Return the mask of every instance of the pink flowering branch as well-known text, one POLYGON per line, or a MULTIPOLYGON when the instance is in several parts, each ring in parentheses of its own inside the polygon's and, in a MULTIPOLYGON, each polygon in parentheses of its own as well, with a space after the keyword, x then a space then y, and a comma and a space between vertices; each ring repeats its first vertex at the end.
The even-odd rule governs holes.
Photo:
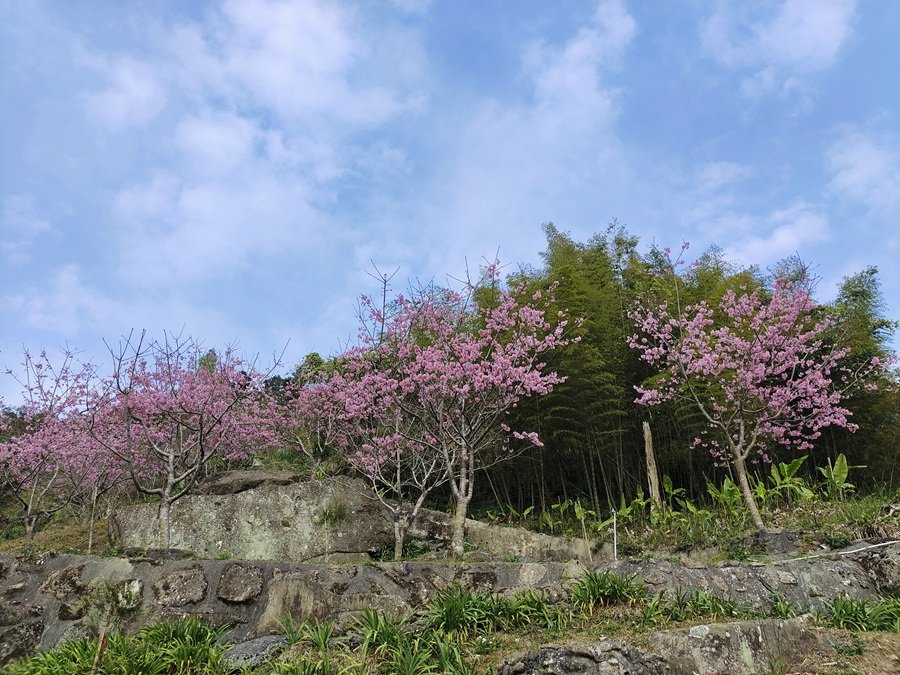
POLYGON ((546 369, 542 356, 570 341, 566 335, 567 321, 565 315, 547 318, 545 308, 553 292, 527 295, 524 288, 503 289, 499 280, 499 264, 488 265, 478 281, 466 281, 459 290, 427 289, 397 298, 381 307, 365 296, 361 299, 360 346, 348 350, 340 360, 339 371, 328 385, 343 407, 347 431, 338 438, 358 469, 394 497, 411 490, 418 498, 440 483, 448 481, 456 501, 452 546, 455 551, 462 551, 464 519, 474 490, 475 472, 512 456, 511 439, 521 447, 541 443, 535 431, 509 429, 509 411, 524 397, 545 395, 564 378, 546 369))
POLYGON ((654 406, 673 399, 686 400, 698 409, 706 421, 708 432, 695 440, 695 447, 706 447, 718 460, 734 464, 745 499, 758 529, 764 528, 747 480, 745 463, 753 452, 768 462, 768 450, 774 445, 807 449, 828 425, 856 429, 842 400, 855 388, 867 385, 884 367, 876 358, 850 372, 841 365, 849 350, 827 344, 824 338, 832 323, 827 319, 816 319, 817 306, 805 291, 779 279, 770 293, 762 289, 726 292, 718 307, 723 319, 717 322, 712 308, 704 302, 677 308, 673 315, 666 303, 654 308, 638 306, 629 314, 639 332, 629 338, 629 345, 640 353, 641 359, 661 370, 649 385, 636 387, 639 405, 654 406))
POLYGON ((251 454, 278 445, 274 420, 275 403, 263 387, 264 375, 229 350, 219 357, 213 352, 203 353, 196 341, 169 337, 164 341, 146 343, 143 334, 136 342, 129 337, 113 354, 114 372, 108 383, 107 397, 93 421, 92 437, 126 466, 137 491, 160 498, 161 543, 169 544, 169 514, 172 504, 191 490, 212 460, 242 461, 251 454))

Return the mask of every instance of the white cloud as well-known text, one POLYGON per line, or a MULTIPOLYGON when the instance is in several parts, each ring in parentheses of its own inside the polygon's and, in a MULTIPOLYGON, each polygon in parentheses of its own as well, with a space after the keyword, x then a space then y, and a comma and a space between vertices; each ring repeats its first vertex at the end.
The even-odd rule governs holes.
POLYGON ((86 96, 86 108, 90 117, 98 121, 105 127, 114 131, 123 131, 144 125, 153 120, 163 108, 167 99, 166 86, 159 74, 152 66, 129 57, 124 57, 103 62, 98 65, 104 72, 109 81, 107 88, 98 93, 93 93, 86 96))
POLYGON ((751 177, 754 173, 753 168, 748 165, 727 161, 717 161, 702 165, 696 172, 694 178, 695 189, 704 194, 718 191, 725 187, 729 187, 751 177))
POLYGON ((743 218, 740 227, 732 233, 733 243, 725 247, 727 255, 746 264, 765 264, 775 262, 798 251, 807 250, 814 244, 829 240, 831 236, 829 223, 826 215, 807 203, 798 202, 784 209, 777 210, 763 218, 743 218))
POLYGON ((668 177, 677 207, 685 222, 693 224, 714 239, 731 236, 735 231, 739 231, 753 218, 747 215, 734 213, 735 204, 739 201, 739 192, 754 175, 754 169, 749 165, 728 161, 716 161, 703 164, 692 171, 681 169, 670 171, 668 177))
POLYGON ((59 268, 49 279, 49 285, 45 288, 28 287, 17 292, 0 297, 0 308, 3 312, 16 315, 29 327, 61 335, 74 335, 89 327, 105 325, 109 317, 117 315, 121 308, 100 291, 84 282, 82 270, 77 265, 71 264, 59 268))
POLYGON ((718 2, 713 13, 702 22, 700 32, 704 49, 724 67, 749 73, 741 80, 740 90, 746 97, 757 98, 772 94, 783 97, 795 95, 806 98, 809 76, 832 66, 852 33, 857 0, 783 0, 782 2, 757 4, 718 2))
MULTIPOLYGON (((325 239, 335 239, 335 231, 324 231, 322 212, 335 210, 340 180, 353 180, 404 167, 404 155, 381 140, 359 141, 359 136, 421 105, 421 66, 396 68, 398 54, 421 54, 418 33, 384 28, 377 35, 391 44, 376 49, 362 13, 350 7, 312 0, 229 0, 205 12, 203 21, 190 21, 157 30, 166 37, 156 48, 155 60, 144 65, 150 78, 163 82, 170 93, 167 114, 157 120, 155 155, 143 171, 117 188, 114 202, 121 277, 144 288, 217 281, 238 275, 262 256, 304 255, 315 260, 325 239)), ((128 54, 105 58, 103 62, 135 64, 135 58, 128 54)))
POLYGON ((0 234, 2 238, 0 242, 0 250, 8 263, 21 264, 31 259, 31 247, 41 235, 54 232, 50 222, 39 213, 31 195, 11 195, 3 198, 2 209, 0 213, 0 234))
POLYGON ((599 84, 599 68, 611 68, 619 62, 636 31, 636 23, 619 0, 609 0, 600 3, 591 23, 581 28, 574 37, 559 48, 542 44, 533 46, 526 55, 526 71, 534 86, 535 98, 538 105, 559 108, 567 104, 591 114, 601 113, 605 119, 612 113, 612 99, 611 92, 599 84))
POLYGON ((364 126, 376 126, 403 109, 407 103, 391 83, 365 80, 356 76, 380 57, 370 47, 353 11, 346 7, 310 0, 291 2, 264 0, 229 0, 205 24, 184 24, 175 31, 168 47, 177 64, 179 85, 205 96, 212 94, 235 100, 251 101, 253 106, 263 106, 287 121, 322 124, 322 115, 332 124, 336 122, 364 126))
POLYGON ((629 168, 620 155, 620 144, 613 129, 619 113, 620 91, 608 82, 609 73, 618 68, 637 31, 635 21, 625 10, 621 1, 602 2, 587 22, 561 43, 530 44, 522 49, 523 74, 532 96, 520 102, 481 101, 459 135, 458 148, 428 201, 436 206, 419 217, 441 233, 436 236, 452 245, 438 249, 427 244, 435 235, 423 231, 419 234, 433 259, 428 266, 437 272, 458 272, 467 257, 470 265, 478 265, 482 256, 493 256, 498 245, 504 244, 500 254, 504 260, 530 260, 541 245, 540 223, 550 220, 569 222, 598 199, 598 193, 614 192, 628 178, 629 168))
POLYGON ((249 120, 230 113, 214 113, 200 116, 194 115, 182 119, 175 128, 175 143, 183 159, 194 174, 211 175, 227 174, 253 159, 255 141, 259 135, 256 125, 249 120))
POLYGON ((900 143, 890 137, 880 137, 857 130, 852 129, 846 131, 826 152, 826 162, 833 175, 829 185, 830 189, 841 197, 861 204, 868 210, 882 216, 888 216, 895 226, 900 218, 900 143))
POLYGON ((316 232, 320 219, 309 206, 310 198, 303 183, 262 170, 243 180, 216 179, 177 183, 171 176, 157 175, 147 183, 132 186, 118 195, 117 206, 124 224, 120 234, 122 277, 138 285, 168 287, 188 282, 211 281, 216 278, 239 276, 257 255, 278 255, 301 250, 311 253, 324 235, 316 232))

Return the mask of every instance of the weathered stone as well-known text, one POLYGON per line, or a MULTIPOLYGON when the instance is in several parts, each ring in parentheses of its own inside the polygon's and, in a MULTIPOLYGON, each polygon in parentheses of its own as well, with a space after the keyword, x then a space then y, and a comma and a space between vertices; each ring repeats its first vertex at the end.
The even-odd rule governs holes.
POLYGON ((775 667, 790 668, 801 663, 807 655, 822 644, 816 632, 810 628, 808 617, 798 619, 753 621, 700 625, 685 629, 660 631, 651 635, 649 641, 657 653, 663 654, 673 675, 684 674, 713 675, 723 673, 772 673, 775 667))
POLYGON ((34 619, 5 628, 0 628, 0 666, 6 665, 15 659, 33 654, 36 650, 42 633, 44 629, 44 622, 38 619, 34 619))
POLYGON ((66 568, 53 573, 47 579, 40 587, 41 592, 46 593, 53 596, 59 600, 63 600, 70 595, 79 591, 84 587, 81 581, 84 565, 79 565, 66 568))
POLYGON ((651 585, 651 592, 673 593, 680 589, 703 589, 722 597, 727 597, 748 607, 759 610, 770 609, 776 596, 800 611, 823 611, 832 598, 843 593, 858 599, 875 596, 875 590, 861 566, 849 556, 834 559, 830 557, 786 559, 767 564, 752 563, 741 565, 697 567, 655 559, 626 559, 610 565, 595 566, 599 569, 613 569, 620 575, 629 576, 633 575, 651 585))
POLYGON ((723 673, 766 673, 778 668, 791 668, 801 665, 809 654, 828 645, 810 625, 808 617, 788 620, 770 620, 698 625, 683 629, 659 631, 649 636, 647 643, 652 646, 652 653, 615 640, 603 640, 595 644, 555 646, 543 646, 539 650, 507 657, 496 671, 498 675, 573 675, 622 674, 719 675, 723 673))
POLYGON ((200 482, 192 492, 196 495, 231 495, 266 486, 281 486, 300 482, 302 477, 296 472, 265 469, 255 469, 251 470, 240 470, 221 472, 211 475, 200 482))
POLYGON ((263 589, 263 572, 258 566, 245 565, 236 563, 232 563, 226 567, 220 579, 217 591, 217 597, 225 602, 236 603, 243 603, 257 598, 263 589))
POLYGON ((43 610, 41 606, 25 605, 14 602, 2 602, 0 605, 0 626, 12 626, 30 619, 40 616, 43 610))
MULTIPOLYGON (((591 560, 593 556, 591 544, 583 539, 551 536, 521 528, 489 524, 471 519, 465 519, 466 542, 473 547, 489 554, 494 558, 501 556, 505 559, 513 558, 543 561, 591 560)), ((452 528, 447 514, 423 508, 408 534, 410 538, 445 544, 449 543, 452 533, 452 528)))
POLYGON ((254 668, 259 666, 268 659, 277 656, 286 646, 286 641, 283 635, 266 635, 255 639, 239 643, 233 646, 225 653, 224 658, 225 665, 231 670, 239 670, 243 668, 254 668))
POLYGON ((189 604, 195 604, 205 599, 208 583, 203 570, 198 564, 189 568, 176 570, 169 572, 159 579, 153 586, 153 590, 158 603, 166 607, 182 607, 189 604))
MULTIPOLYGON (((235 643, 279 630, 276 622, 285 614, 326 617, 343 626, 363 608, 370 607, 394 614, 407 614, 431 601, 439 591, 464 582, 496 594, 511 595, 532 587, 551 602, 567 598, 573 583, 589 569, 616 571, 619 575, 644 577, 656 573, 660 592, 705 588, 751 606, 769 607, 776 591, 796 609, 820 609, 840 595, 857 600, 874 597, 879 587, 871 576, 877 569, 888 580, 898 573, 889 567, 900 551, 900 544, 868 543, 870 550, 812 559, 697 567, 666 560, 623 560, 613 564, 587 566, 577 560, 564 563, 475 563, 410 561, 359 565, 317 565, 290 563, 210 560, 193 562, 61 555, 41 557, 39 564, 32 559, 0 554, 11 573, 0 582, 0 624, 7 623, 0 631, 35 649, 52 649, 76 634, 79 621, 60 620, 60 606, 86 596, 92 589, 131 588, 140 598, 141 609, 124 628, 134 632, 147 622, 190 615, 205 617, 217 625, 228 625, 225 640, 235 643), (221 598, 243 598, 239 583, 229 593, 206 587, 208 582, 218 584, 238 572, 225 573, 237 566, 260 569, 262 588, 257 596, 240 603, 221 598), (73 570, 83 569, 81 579, 93 579, 84 588, 61 599, 39 588, 66 592, 66 579, 74 583, 73 570), (43 624, 36 643, 14 637, 31 635, 36 620, 43 624), (15 601, 2 602, 15 586, 15 601), (797 583, 780 583, 788 573, 797 583), (141 594, 142 586, 155 591, 141 594)), ((682 641, 702 641, 716 632, 710 624, 678 637, 682 641)))
MULTIPOLYGON (((370 493, 370 488, 359 479, 337 478, 315 481, 298 482, 298 476, 289 472, 255 471, 237 471, 217 474, 204 481, 196 492, 174 503, 170 516, 170 545, 179 551, 191 551, 198 556, 210 558, 226 556, 244 559, 302 562, 358 562, 370 559, 371 554, 393 543, 392 515, 370 493)), ((546 560, 592 560, 591 545, 584 540, 549 536, 520 528, 504 527, 466 520, 467 541, 478 550, 469 555, 487 561, 499 558, 546 560)), ((129 552, 141 553, 160 543, 156 506, 152 504, 126 506, 108 520, 109 537, 129 552)), ((448 545, 452 529, 446 513, 422 509, 408 533, 408 537, 448 545)))
POLYGON ((617 675, 623 674, 644 675, 663 675, 668 672, 664 661, 653 655, 647 655, 631 646, 616 640, 604 640, 596 644, 580 646, 543 646, 539 650, 510 656, 496 670, 497 675, 617 675))
MULTIPOLYGON (((393 531, 385 511, 378 501, 370 497, 366 484, 360 480, 336 478, 319 481, 284 485, 267 485, 228 495, 195 494, 186 496, 174 504, 170 516, 170 546, 192 551, 199 557, 214 558, 224 556, 253 560, 280 560, 298 562, 325 560, 331 556, 349 554, 363 559, 393 540, 393 531)), ((157 513, 155 504, 127 506, 116 514, 110 527, 111 535, 121 546, 143 548, 158 543, 157 513)))
POLYGON ((75 602, 63 603, 60 604, 57 614, 58 619, 62 621, 72 621, 80 619, 85 615, 87 607, 84 602, 76 601, 75 602))
POLYGON ((770 555, 799 555, 810 550, 814 547, 814 543, 806 538, 801 532, 787 531, 758 531, 744 538, 742 545, 747 549, 754 552, 764 553, 770 555))

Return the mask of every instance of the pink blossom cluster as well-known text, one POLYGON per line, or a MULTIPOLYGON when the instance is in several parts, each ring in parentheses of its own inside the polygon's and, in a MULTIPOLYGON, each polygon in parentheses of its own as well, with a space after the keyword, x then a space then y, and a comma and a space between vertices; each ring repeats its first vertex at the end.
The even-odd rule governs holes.
POLYGON ((274 425, 275 408, 262 386, 262 376, 230 352, 205 362, 196 342, 173 342, 142 344, 114 356, 113 374, 102 378, 90 364, 78 364, 73 354, 66 354, 62 365, 56 369, 44 352, 35 357, 26 352, 20 381, 26 402, 19 410, 25 431, 0 444, 0 477, 21 500, 26 517, 54 503, 63 504, 83 493, 97 494, 129 476, 140 491, 161 496, 169 504, 190 489, 211 459, 239 460, 277 443, 274 425))
POLYGON ((630 314, 639 332, 629 338, 629 346, 639 351, 642 359, 663 371, 649 386, 637 387, 639 405, 656 405, 674 398, 687 399, 699 408, 711 432, 696 440, 694 445, 708 448, 720 460, 744 460, 752 451, 768 462, 767 449, 771 444, 806 448, 821 434, 821 430, 832 425, 855 430, 848 409, 841 404, 849 390, 870 380, 883 366, 875 359, 852 373, 841 365, 849 350, 825 343, 825 335, 832 323, 826 318, 817 319, 817 306, 806 292, 780 279, 770 293, 761 289, 726 292, 717 309, 721 317, 704 301, 674 314, 666 304, 653 309, 637 306, 630 314))
POLYGON ((545 312, 553 292, 526 293, 524 287, 500 289, 498 265, 491 265, 477 283, 469 283, 460 292, 443 289, 399 296, 381 308, 370 297, 362 296, 360 344, 341 356, 337 370, 320 391, 310 387, 299 398, 315 429, 330 423, 333 441, 362 473, 369 477, 378 491, 386 490, 402 501, 408 492, 423 493, 448 480, 458 500, 467 503, 476 470, 510 456, 510 439, 522 445, 542 443, 534 431, 510 429, 509 413, 523 397, 547 394, 563 377, 547 370, 542 355, 569 342, 565 315, 550 321, 545 312), (331 402, 316 401, 320 396, 331 397, 331 402))

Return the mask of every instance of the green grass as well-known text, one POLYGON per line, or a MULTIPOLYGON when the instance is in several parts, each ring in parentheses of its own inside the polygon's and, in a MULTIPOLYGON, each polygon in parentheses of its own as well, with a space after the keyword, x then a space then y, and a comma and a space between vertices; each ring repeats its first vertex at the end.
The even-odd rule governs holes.
POLYGON ((97 638, 83 639, 63 644, 59 649, 17 662, 7 669, 7 675, 32 675, 36 673, 51 675, 77 675, 90 673, 96 658, 96 673, 103 675, 119 675, 123 673, 141 673, 145 675, 179 673, 197 675, 213 675, 226 672, 222 657, 227 646, 219 642, 225 629, 216 629, 201 618, 189 618, 183 620, 149 624, 134 636, 112 635, 102 644, 97 638))

